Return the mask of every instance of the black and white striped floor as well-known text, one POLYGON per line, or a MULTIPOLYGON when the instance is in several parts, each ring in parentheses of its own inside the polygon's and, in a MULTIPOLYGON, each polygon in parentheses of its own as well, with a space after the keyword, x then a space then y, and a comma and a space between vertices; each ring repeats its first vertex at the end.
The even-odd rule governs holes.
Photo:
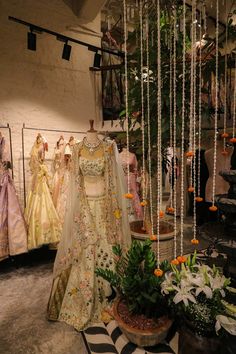
POLYGON ((154 347, 149 347, 141 348, 129 342, 125 335, 121 331, 114 320, 107 325, 102 323, 98 325, 92 326, 83 332, 83 337, 89 354, 147 354, 152 353, 167 354, 173 354, 175 353, 171 347, 167 344, 163 343, 158 345, 154 347))

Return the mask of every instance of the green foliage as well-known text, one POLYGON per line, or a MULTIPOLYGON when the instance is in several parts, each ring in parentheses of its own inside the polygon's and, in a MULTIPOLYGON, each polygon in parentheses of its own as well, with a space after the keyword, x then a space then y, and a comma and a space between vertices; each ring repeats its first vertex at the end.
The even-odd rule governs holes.
MULTIPOLYGON (((157 317, 167 312, 166 300, 164 298, 161 293, 161 284, 164 278, 164 274, 161 278, 154 275, 154 271, 157 267, 156 258, 154 253, 151 247, 152 243, 149 239, 144 242, 134 241, 129 249, 124 255, 121 248, 119 245, 113 247, 113 252, 116 258, 115 270, 113 271, 104 270, 100 268, 96 269, 96 274, 107 280, 113 286, 117 288, 120 294, 126 301, 130 310, 134 313, 144 314, 148 317, 157 317)), ((159 268, 164 272, 169 269, 169 265, 167 261, 165 261, 160 264, 159 268)))

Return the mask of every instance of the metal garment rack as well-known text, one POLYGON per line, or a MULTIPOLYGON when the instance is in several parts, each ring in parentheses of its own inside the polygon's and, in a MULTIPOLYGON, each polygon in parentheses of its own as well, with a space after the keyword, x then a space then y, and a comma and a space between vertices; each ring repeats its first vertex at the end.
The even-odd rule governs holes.
POLYGON ((13 164, 13 157, 12 144, 12 140, 11 129, 9 123, 5 126, 4 125, 0 125, 0 130, 1 128, 4 129, 8 129, 9 133, 9 137, 10 151, 11 161, 11 165, 12 179, 14 179, 13 164))

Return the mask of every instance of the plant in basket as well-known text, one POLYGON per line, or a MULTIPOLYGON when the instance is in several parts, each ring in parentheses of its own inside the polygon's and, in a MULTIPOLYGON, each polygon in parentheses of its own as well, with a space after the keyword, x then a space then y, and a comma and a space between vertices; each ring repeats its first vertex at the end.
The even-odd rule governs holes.
POLYGON ((161 285, 164 279, 165 272, 171 268, 167 261, 162 262, 157 268, 157 261, 154 253, 152 250, 152 243, 149 239, 144 242, 134 241, 127 252, 124 253, 119 245, 112 247, 116 261, 114 271, 97 268, 96 274, 107 280, 112 287, 116 289, 119 295, 113 306, 113 314, 120 328, 126 335, 130 341, 140 346, 146 346, 155 345, 164 340, 173 322, 168 315, 167 299, 161 294, 161 285))
POLYGON ((171 265, 172 269, 165 274, 165 280, 161 283, 162 292, 168 300, 168 305, 179 319, 181 324, 179 340, 179 354, 193 353, 205 353, 209 354, 219 352, 220 348, 220 344, 224 341, 224 337, 236 336, 236 306, 227 302, 226 299, 227 293, 234 291, 232 288, 229 288, 230 280, 220 273, 219 269, 214 266, 210 267, 204 264, 198 264, 196 261, 196 251, 193 255, 188 257, 187 262, 180 265, 171 265))

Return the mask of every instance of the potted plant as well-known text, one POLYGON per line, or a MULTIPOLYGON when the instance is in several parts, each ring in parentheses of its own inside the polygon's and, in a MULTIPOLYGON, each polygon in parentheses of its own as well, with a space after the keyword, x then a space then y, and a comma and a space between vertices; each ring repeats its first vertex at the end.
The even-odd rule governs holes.
POLYGON ((116 259, 114 271, 97 268, 96 274, 107 280, 113 288, 117 290, 119 296, 113 305, 113 313, 114 317, 122 331, 128 338, 132 342, 140 346, 150 346, 155 345, 164 340, 173 322, 168 315, 167 299, 161 294, 161 286, 165 273, 169 268, 169 264, 166 260, 157 267, 156 256, 152 250, 152 243, 149 239, 144 242, 134 241, 127 252, 124 253, 119 245, 113 247, 113 251, 116 259))
MULTIPOLYGON (((162 292, 168 300, 168 304, 177 317, 182 320, 179 332, 179 354, 196 353, 201 354, 205 353, 209 354, 219 352, 223 337, 219 341, 220 335, 232 336, 236 336, 236 307, 224 300, 226 295, 229 290, 230 279, 221 274, 215 266, 211 267, 203 264, 197 264, 196 259, 196 251, 193 256, 189 256, 185 264, 177 265, 171 264, 172 270, 165 274, 165 280, 161 283, 162 292)), ((224 347, 224 353, 228 353, 224 347)))

